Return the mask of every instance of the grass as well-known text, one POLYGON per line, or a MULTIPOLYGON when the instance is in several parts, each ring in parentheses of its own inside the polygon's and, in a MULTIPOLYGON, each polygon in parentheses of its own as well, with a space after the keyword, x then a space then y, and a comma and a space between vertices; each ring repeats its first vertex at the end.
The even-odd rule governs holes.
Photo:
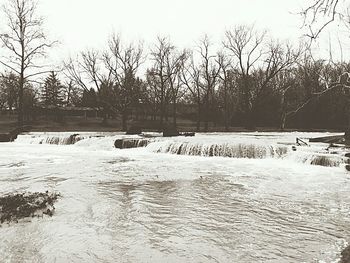
MULTIPOLYGON (((62 122, 56 122, 49 118, 40 115, 36 120, 25 123, 27 125, 31 126, 31 131, 44 132, 72 132, 76 131, 107 132, 112 132, 121 131, 122 127, 120 118, 108 119, 108 124, 103 124, 102 118, 96 117, 90 117, 86 118, 81 116, 66 116, 62 122)), ((16 121, 17 116, 15 115, 0 114, 0 133, 7 133, 16 128, 16 121)), ((181 118, 179 117, 177 121, 177 127, 180 132, 192 132, 196 131, 196 122, 192 120, 181 118)), ((243 127, 229 127, 228 132, 246 132, 255 131, 274 132, 281 130, 277 127, 257 127, 254 129, 250 129, 243 127)), ((142 126, 144 131, 156 131, 159 130, 157 122, 149 120, 136 121, 138 126, 142 126)), ((225 127, 218 125, 214 125, 214 123, 209 123, 209 128, 208 132, 225 132, 225 127)), ((285 132, 298 130, 301 131, 334 131, 327 129, 286 129, 285 132)), ((133 120, 128 120, 128 128, 132 125, 133 120)), ((168 123, 172 124, 172 118, 169 118, 168 123)), ((202 123, 201 131, 205 130, 202 123)))

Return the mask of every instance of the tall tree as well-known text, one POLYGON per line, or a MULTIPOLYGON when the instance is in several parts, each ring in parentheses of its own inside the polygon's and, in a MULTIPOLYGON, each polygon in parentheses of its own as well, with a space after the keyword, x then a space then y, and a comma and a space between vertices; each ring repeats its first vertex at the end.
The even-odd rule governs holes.
POLYGON ((257 32, 253 26, 248 26, 240 25, 242 26, 237 26, 232 30, 226 31, 224 43, 224 46, 228 52, 228 54, 237 65, 239 76, 240 74, 239 83, 240 89, 242 93, 242 111, 246 114, 247 124, 249 126, 255 125, 252 122, 253 118, 252 114, 253 106, 253 94, 252 90, 255 85, 253 73, 258 67, 259 62, 264 54, 264 41, 266 36, 266 32, 257 32))
POLYGON ((190 96, 190 101, 194 103, 196 106, 197 115, 196 118, 196 131, 200 131, 201 126, 202 112, 203 89, 201 83, 200 69, 196 63, 195 64, 193 52, 191 52, 189 59, 186 64, 182 67, 181 75, 180 78, 190 96))
POLYGON ((183 84, 181 80, 181 73, 182 69, 185 65, 186 61, 188 57, 188 52, 185 50, 178 52, 177 50, 173 50, 173 52, 168 53, 166 57, 166 70, 168 79, 168 83, 170 91, 170 95, 172 104, 173 126, 175 129, 177 125, 177 105, 179 100, 183 97, 184 93, 182 89, 183 84))
POLYGON ((159 108, 160 112, 160 128, 164 128, 164 119, 167 119, 168 106, 170 98, 169 78, 167 64, 167 59, 169 56, 169 54, 173 52, 175 48, 171 43, 169 39, 167 38, 158 37, 158 42, 152 50, 151 53, 151 58, 153 62, 152 68, 148 70, 148 80, 152 83, 156 93, 158 94, 158 99, 160 106, 159 108))
POLYGON ((64 100, 63 104, 66 106, 77 106, 81 104, 82 102, 82 97, 83 95, 80 89, 75 85, 74 84, 72 80, 68 80, 63 86, 63 94, 64 100))
POLYGON ((131 44, 127 45, 123 45, 120 36, 113 34, 109 41, 109 49, 103 54, 104 62, 112 78, 112 82, 114 83, 114 92, 116 96, 116 107, 122 118, 122 130, 127 131, 127 121, 131 106, 134 106, 140 98, 140 82, 137 77, 138 70, 144 61, 143 54, 143 46, 141 42, 137 45, 131 44))
POLYGON ((87 94, 92 94, 90 85, 92 85, 95 91, 94 100, 96 100, 95 105, 90 105, 91 107, 95 107, 101 110, 103 114, 103 121, 104 125, 107 121, 109 111, 116 112, 114 101, 112 103, 111 100, 114 96, 113 91, 113 80, 112 75, 110 70, 106 69, 103 57, 99 51, 91 49, 82 52, 75 60, 71 59, 65 65, 67 73, 67 77, 77 86, 87 94))
POLYGON ((205 112, 204 113, 205 120, 204 123, 204 127, 205 131, 208 131, 209 119, 211 113, 210 108, 211 99, 213 98, 214 89, 218 83, 220 68, 218 62, 217 55, 212 53, 211 49, 211 44, 208 36, 206 34, 200 41, 198 48, 200 57, 200 62, 199 67, 201 79, 201 85, 203 89, 204 93, 204 99, 203 103, 205 112))
POLYGON ((34 76, 43 73, 43 66, 39 65, 37 59, 44 57, 46 49, 51 47, 56 42, 48 42, 45 34, 43 31, 43 19, 37 15, 37 3, 33 0, 8 0, 4 8, 4 15, 7 22, 7 31, 0 33, 0 41, 5 49, 7 50, 8 56, 4 56, 0 57, 0 63, 14 72, 18 74, 19 78, 18 103, 18 125, 23 125, 23 99, 25 82, 34 76))
POLYGON ((228 131, 229 123, 230 118, 231 120, 231 115, 233 111, 232 107, 228 107, 232 105, 233 98, 231 97, 236 97, 237 95, 234 89, 236 85, 235 74, 235 70, 232 66, 231 60, 229 56, 222 51, 218 56, 218 63, 220 68, 220 72, 219 77, 221 81, 221 84, 219 88, 219 92, 221 96, 223 111, 223 119, 225 131, 228 131))
POLYGON ((9 112, 12 113, 13 108, 16 108, 18 104, 18 76, 12 73, 7 73, 9 74, 2 74, 0 78, 0 86, 1 100, 4 107, 5 105, 7 109, 8 108, 9 112))
POLYGON ((45 105, 48 106, 61 106, 63 102, 63 98, 64 94, 63 86, 58 78, 56 72, 52 71, 49 76, 45 79, 44 84, 42 88, 42 99, 45 105))

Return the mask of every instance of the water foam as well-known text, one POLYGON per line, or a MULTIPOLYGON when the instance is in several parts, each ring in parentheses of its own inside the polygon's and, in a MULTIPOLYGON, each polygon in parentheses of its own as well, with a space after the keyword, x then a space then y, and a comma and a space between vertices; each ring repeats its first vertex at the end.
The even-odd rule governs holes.
POLYGON ((284 146, 271 145, 248 143, 204 143, 196 142, 162 141, 150 143, 147 147, 150 151, 158 153, 168 153, 182 155, 200 156, 209 157, 219 157, 242 158, 256 159, 273 158, 280 158, 288 153, 288 148, 284 146))
POLYGON ((110 133, 105 134, 91 133, 32 133, 21 135, 17 138, 16 143, 33 144, 76 145, 82 147, 94 148, 96 150, 112 150, 116 148, 126 149, 144 147, 148 152, 157 153, 209 157, 245 158, 250 159, 265 159, 269 158, 289 160, 298 163, 330 167, 338 167, 347 163, 348 159, 344 155, 342 151, 332 154, 326 149, 324 144, 314 144, 310 147, 297 147, 297 151, 293 151, 291 143, 284 142, 281 144, 277 143, 278 138, 270 136, 264 136, 260 137, 236 134, 233 136, 221 135, 217 134, 211 135, 200 135, 194 138, 186 138, 182 137, 168 138, 158 137, 146 138, 138 136, 130 136, 122 134, 110 133))

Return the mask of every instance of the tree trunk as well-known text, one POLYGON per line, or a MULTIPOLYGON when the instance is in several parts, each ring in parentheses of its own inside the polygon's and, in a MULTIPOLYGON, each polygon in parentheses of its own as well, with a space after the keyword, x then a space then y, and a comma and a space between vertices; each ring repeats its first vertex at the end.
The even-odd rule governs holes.
POLYGON ((281 117, 280 128, 281 131, 284 131, 287 117, 287 114, 284 112, 283 112, 281 117))
POLYGON ((23 126, 23 102, 24 84, 24 75, 23 71, 21 71, 19 83, 19 89, 18 106, 18 125, 19 127, 23 126))
POLYGON ((280 130, 283 131, 284 131, 287 117, 286 109, 285 104, 285 92, 283 92, 281 98, 281 115, 280 130))
POLYGON ((122 131, 127 131, 127 120, 128 116, 126 112, 123 112, 122 115, 122 131))
POLYGON ((173 125, 175 129, 177 126, 177 108, 176 99, 174 99, 173 102, 173 125))
POLYGON ((197 110, 197 116, 196 131, 199 132, 200 132, 201 114, 201 106, 199 102, 198 101, 197 110))
POLYGON ((161 102, 160 113, 160 129, 163 129, 164 117, 164 104, 165 103, 161 102))
POLYGON ((224 91, 224 125, 225 131, 228 131, 227 113, 227 88, 225 83, 224 86, 225 84, 224 91))
POLYGON ((204 128, 205 132, 208 132, 209 122, 209 115, 208 117, 209 113, 209 95, 208 93, 205 99, 205 123, 204 128))
POLYGON ((108 118, 107 113, 105 109, 102 110, 103 118, 102 124, 104 125, 107 125, 108 123, 108 118))

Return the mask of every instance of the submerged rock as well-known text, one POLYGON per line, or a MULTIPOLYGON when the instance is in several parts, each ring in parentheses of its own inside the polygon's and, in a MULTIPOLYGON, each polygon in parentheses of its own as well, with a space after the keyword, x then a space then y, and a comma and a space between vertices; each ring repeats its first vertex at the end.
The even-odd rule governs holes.
POLYGON ((57 200, 60 194, 46 192, 44 193, 37 192, 33 193, 24 193, 12 194, 0 197, 0 223, 9 222, 16 222, 20 219, 28 217, 39 217, 45 214, 51 216, 53 215, 55 209, 53 205, 57 200))

